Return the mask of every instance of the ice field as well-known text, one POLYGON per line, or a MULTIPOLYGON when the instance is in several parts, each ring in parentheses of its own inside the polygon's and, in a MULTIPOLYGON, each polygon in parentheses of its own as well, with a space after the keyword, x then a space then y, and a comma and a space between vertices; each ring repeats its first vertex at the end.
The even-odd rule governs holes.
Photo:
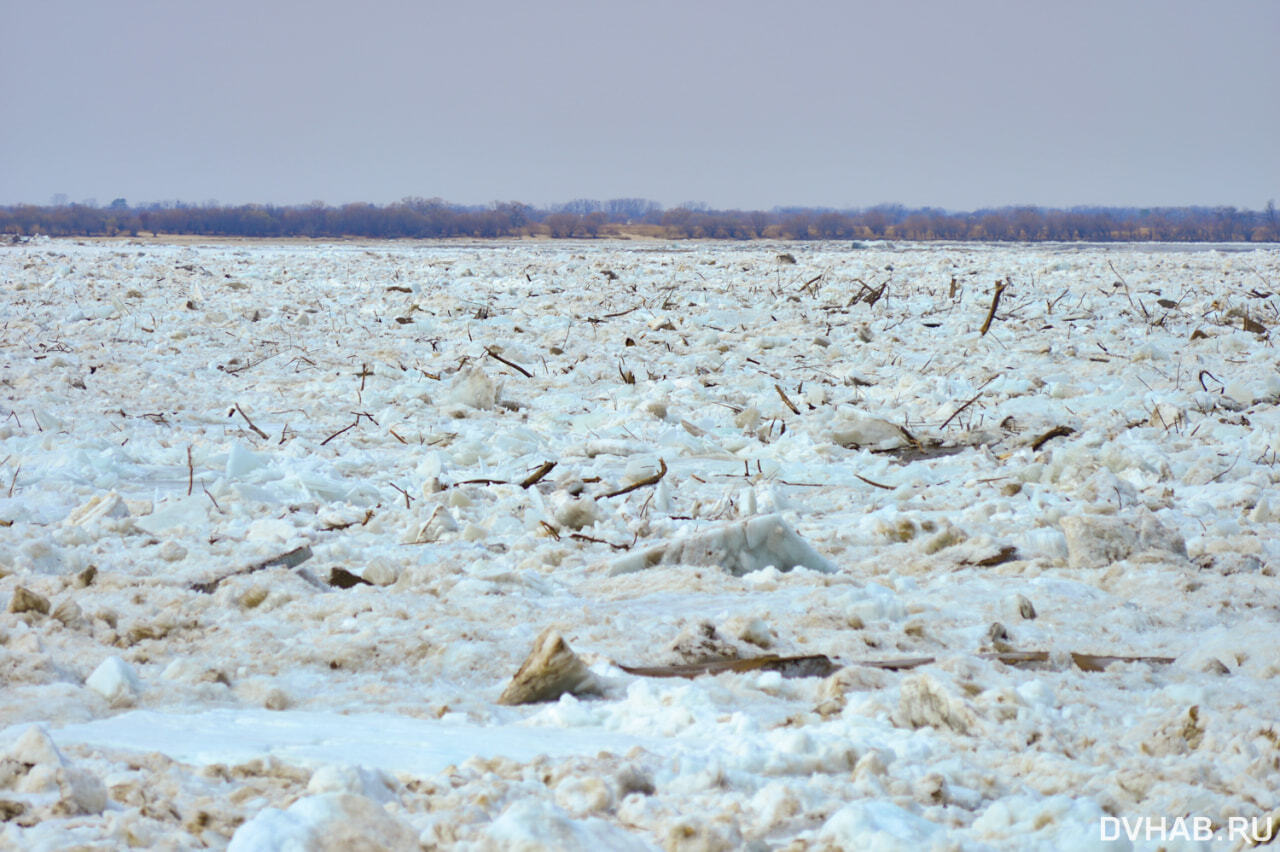
POLYGON ((1238 849, 1280 833, 1280 356, 1280 249, 1239 246, 610 242, 172 244, 41 239, 0 250, 0 848, 350 848, 516 850, 1238 849))

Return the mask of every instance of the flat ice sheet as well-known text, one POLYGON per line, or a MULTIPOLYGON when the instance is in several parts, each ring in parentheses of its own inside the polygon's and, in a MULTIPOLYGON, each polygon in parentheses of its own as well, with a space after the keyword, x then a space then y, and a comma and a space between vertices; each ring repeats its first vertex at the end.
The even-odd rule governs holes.
MULTIPOLYGON (((60 747, 76 744, 148 752, 158 751, 178 761, 195 764, 236 763, 270 756, 289 763, 305 765, 348 764, 418 775, 432 774, 473 757, 505 757, 522 763, 541 755, 559 758, 605 752, 623 753, 636 746, 655 748, 661 741, 607 732, 577 729, 562 730, 511 725, 481 726, 459 722, 427 720, 387 714, 345 714, 320 712, 222 709, 186 714, 136 710, 92 722, 61 727, 49 732, 60 747)), ((0 732, 0 742, 9 745, 28 725, 17 725, 0 732)))

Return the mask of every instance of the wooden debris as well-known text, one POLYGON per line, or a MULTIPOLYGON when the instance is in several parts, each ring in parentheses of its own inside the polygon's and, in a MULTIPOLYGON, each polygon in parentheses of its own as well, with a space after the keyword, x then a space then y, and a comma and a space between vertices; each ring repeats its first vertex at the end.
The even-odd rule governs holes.
POLYGON ((234 405, 234 411, 240 414, 252 431, 264 439, 268 439, 270 437, 266 433, 255 425, 239 405, 237 401, 234 405))
MULTIPOLYGON (((593 543, 604 544, 615 550, 629 550, 632 545, 626 544, 616 544, 612 542, 580 533, 572 533, 570 536, 571 539, 593 543)), ((556 539, 560 538, 557 534, 556 539)))
POLYGON ((576 695, 599 694, 603 691, 599 682, 582 661, 570 648, 559 632, 553 628, 547 628, 536 638, 532 650, 497 701, 504 705, 517 705, 553 701, 566 693, 576 695))
POLYGON ((374 585, 360 576, 340 567, 332 567, 328 577, 328 585, 341 589, 349 589, 359 585, 374 585))
POLYGON ((388 483, 391 487, 402 495, 405 502, 406 509, 411 508, 412 499, 406 489, 400 487, 394 483, 388 483))
POLYGON ((1175 657, 1145 656, 1125 656, 1095 655, 1072 652, 1070 655, 1074 665, 1083 671, 1090 672, 1101 672, 1114 663, 1137 663, 1170 664, 1174 661, 1175 657))
POLYGON ((666 474, 668 470, 664 460, 659 458, 659 470, 656 474, 649 476, 621 489, 603 495, 602 499, 610 498, 623 495, 644 487, 657 484, 666 474))
POLYGON ((546 461, 538 469, 519 483, 520 488, 527 489, 543 479, 551 470, 555 468, 557 463, 553 461, 546 461))
MULTIPOLYGON (((1094 655, 1071 652, 1070 656, 1074 665, 1085 672, 1100 672, 1113 663, 1134 663, 1171 664, 1175 658, 1154 656, 1122 656, 1094 655)), ((1043 651, 1026 652, 1010 651, 977 654, 978 658, 992 660, 1011 666, 1044 665, 1052 661, 1049 652, 1043 651)), ((892 660, 870 661, 858 661, 851 665, 868 666, 890 670, 906 670, 936 663, 937 657, 921 657, 892 660)))
POLYGON ((485 352, 490 357, 517 371, 528 378, 533 378, 533 373, 513 362, 497 354, 492 348, 486 347, 485 352))
POLYGON ((1060 425, 1051 429, 1040 436, 1031 444, 1031 449, 1037 452, 1045 443, 1054 438, 1067 436, 1075 433, 1076 429, 1066 426, 1060 425))
POLYGON ((1254 320, 1247 315, 1242 318, 1242 330, 1252 333, 1259 334, 1267 334, 1267 328, 1261 323, 1254 320))
POLYGON ((974 561, 967 561, 961 564, 983 567, 991 567, 1017 560, 1019 555, 1015 547, 1011 545, 1006 545, 1001 547, 997 553, 974 561))
POLYGON ((638 676, 664 678, 677 677, 692 678, 708 674, 712 675, 728 672, 741 673, 755 671, 778 671, 786 678, 809 677, 826 677, 841 668, 824 655, 790 656, 768 655, 738 659, 720 659, 694 663, 653 667, 618 665, 623 671, 638 676))
MULTIPOLYGON (((957 416, 980 397, 983 390, 997 378, 1002 374, 997 373, 985 381, 979 388, 977 393, 965 402, 950 415, 942 424, 940 429, 945 429, 948 424, 957 416)), ((985 326, 983 332, 985 335, 985 326)))
POLYGON ((794 414, 799 415, 802 413, 789 398, 783 389, 780 384, 775 384, 775 389, 783 402, 794 414))
POLYGON ((320 446, 324 446, 337 437, 355 427, 359 422, 359 417, 351 424, 330 435, 320 443, 320 446))
MULTIPOLYGON (((662 678, 677 677, 691 678, 728 672, 779 671, 786 677, 826 677, 843 667, 824 654, 786 657, 770 655, 742 659, 716 660, 688 664, 652 667, 618 665, 623 671, 637 676, 662 678)), ((1084 672, 1101 672, 1114 663, 1171 664, 1174 657, 1093 655, 1071 652, 1070 657, 1075 666, 1084 672)), ((999 651, 976 654, 978 658, 996 661, 1009 666, 1036 666, 1051 663, 1051 655, 1045 651, 999 651)), ((855 661, 847 665, 894 671, 906 671, 937 663, 937 656, 855 661)), ((1006 634, 1003 626, 992 624, 1006 634)))
POLYGON ((1208 370, 1206 369, 1201 369, 1198 375, 1198 381, 1204 391, 1209 392, 1205 380, 1205 376, 1216 382, 1221 386, 1217 392, 1222 393, 1225 389, 1225 384, 1208 370))
POLYGON ((825 273, 821 273, 804 283, 799 289, 800 292, 811 292, 816 293, 817 288, 813 286, 821 282, 825 277, 825 273))
POLYGON ((309 545, 303 545, 289 551, 205 582, 192 584, 189 589, 202 593, 211 594, 221 582, 232 577, 256 572, 267 568, 278 567, 293 568, 313 557, 313 552, 309 545))
POLYGON ((895 486, 891 486, 874 481, 854 472, 854 476, 861 481, 871 486, 885 490, 894 490, 895 486))
POLYGON ((964 444, 946 445, 934 442, 924 443, 917 443, 910 445, 896 448, 884 449, 873 449, 869 451, 875 455, 887 455, 904 464, 912 462, 944 457, 960 453, 982 445, 968 445, 964 444))
POLYGON ((980 336, 984 336, 989 330, 991 324, 995 316, 1001 296, 1007 286, 1004 281, 997 281, 990 307, 987 315, 980 329, 980 336))

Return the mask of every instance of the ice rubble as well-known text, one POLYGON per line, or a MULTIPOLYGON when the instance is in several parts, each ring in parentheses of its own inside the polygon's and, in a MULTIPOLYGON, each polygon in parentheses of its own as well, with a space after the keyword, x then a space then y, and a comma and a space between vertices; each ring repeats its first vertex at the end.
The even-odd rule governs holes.
POLYGON ((1267 816, 1277 809, 1277 499, 1280 381, 1270 337, 1244 328, 1280 311, 1278 251, 1131 246, 787 246, 797 264, 779 266, 777 246, 634 243, 179 245, 42 241, 0 250, 0 321, 7 356, 0 365, 0 751, 0 846, 272 844, 326 837, 345 819, 393 841, 478 849, 504 844, 732 848, 843 847, 1090 848, 1103 815, 1267 816), (617 668, 707 651, 705 625, 736 653, 823 654, 841 662, 929 656, 937 663, 907 672, 850 666, 822 679, 753 672, 669 681, 633 677, 617 668), (543 631, 572 646, 583 673, 609 689, 530 706, 501 705, 503 688, 543 631), (1092 674, 1061 663, 1069 652, 1177 657, 1170 666, 1122 663, 1092 674), (1015 668, 978 655, 996 644, 1051 653, 1040 669, 1015 668), (978 336, 995 279, 1011 281, 988 335, 978 336), (860 281, 886 286, 875 305, 849 302, 860 281), (324 582, 336 568, 368 582, 340 590, 324 582))

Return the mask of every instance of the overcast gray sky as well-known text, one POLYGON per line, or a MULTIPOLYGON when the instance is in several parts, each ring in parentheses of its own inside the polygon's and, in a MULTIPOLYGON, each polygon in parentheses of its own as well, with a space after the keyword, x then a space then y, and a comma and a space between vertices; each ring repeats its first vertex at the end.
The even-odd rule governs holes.
POLYGON ((667 2, 303 0, 0 0, 0 203, 127 199, 278 203, 392 201, 413 195, 473 204, 505 199, 541 204, 578 198, 647 197, 669 206, 695 199, 717 207, 762 208, 790 204, 860 207, 887 201, 962 210, 1004 204, 1229 205, 1258 209, 1280 194, 1280 2, 1276 0, 946 0, 667 2))

